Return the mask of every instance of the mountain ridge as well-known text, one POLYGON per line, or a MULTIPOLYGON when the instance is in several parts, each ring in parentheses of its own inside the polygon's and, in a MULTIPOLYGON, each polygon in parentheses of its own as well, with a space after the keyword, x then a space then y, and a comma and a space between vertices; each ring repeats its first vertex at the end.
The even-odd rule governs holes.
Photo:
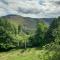
POLYGON ((53 20, 55 18, 34 18, 28 17, 24 17, 20 15, 12 14, 8 14, 10 15, 2 16, 0 18, 3 17, 1 18, 6 17, 13 17, 11 18, 16 17, 22 18, 21 17, 25 19, 29 19, 40 20, 45 20, 45 23, 46 21, 49 25, 53 20))
POLYGON ((7 20, 16 26, 20 25, 24 28, 21 29, 26 30, 34 30, 32 31, 36 30, 37 24, 38 23, 42 21, 42 20, 47 24, 49 25, 53 20, 55 18, 36 18, 24 17, 17 15, 8 15, 0 17, 1 19, 6 20, 7 20))

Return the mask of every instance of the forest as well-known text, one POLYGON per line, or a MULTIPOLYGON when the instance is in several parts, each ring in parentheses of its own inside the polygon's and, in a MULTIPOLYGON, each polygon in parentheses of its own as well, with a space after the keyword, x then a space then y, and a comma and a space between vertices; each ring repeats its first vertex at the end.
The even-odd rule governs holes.
POLYGON ((33 27, 32 30, 27 29, 29 28, 23 27, 25 28, 21 27, 24 25, 18 24, 19 25, 15 24, 12 24, 9 20, 1 18, 0 19, 0 60, 14 60, 12 59, 17 60, 21 60, 19 59, 24 60, 60 60, 60 17, 56 18, 54 18, 50 25, 49 25, 43 21, 42 20, 37 23, 35 31, 33 27))

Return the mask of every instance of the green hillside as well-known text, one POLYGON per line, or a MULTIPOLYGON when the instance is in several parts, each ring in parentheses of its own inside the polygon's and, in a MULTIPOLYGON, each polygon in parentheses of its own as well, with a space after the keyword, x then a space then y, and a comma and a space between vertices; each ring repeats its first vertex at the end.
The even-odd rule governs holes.
POLYGON ((21 25, 22 26, 24 30, 36 30, 37 23, 43 20, 45 23, 50 24, 53 19, 54 18, 34 18, 24 17, 17 15, 9 15, 1 17, 3 19, 9 20, 10 22, 16 26, 21 25))
POLYGON ((14 60, 12 59, 17 60, 60 60, 60 17, 54 19, 52 23, 49 25, 48 25, 46 21, 48 20, 43 20, 42 18, 40 19, 31 18, 25 17, 27 18, 16 15, 7 15, 9 16, 4 16, 0 18, 0 60, 14 60))
POLYGON ((19 25, 20 24, 25 27, 31 28, 35 29, 33 28, 37 28, 36 27, 37 22, 39 21, 32 18, 27 18, 17 15, 6 15, 8 16, 3 16, 2 19, 4 19, 9 20, 12 24, 19 25))

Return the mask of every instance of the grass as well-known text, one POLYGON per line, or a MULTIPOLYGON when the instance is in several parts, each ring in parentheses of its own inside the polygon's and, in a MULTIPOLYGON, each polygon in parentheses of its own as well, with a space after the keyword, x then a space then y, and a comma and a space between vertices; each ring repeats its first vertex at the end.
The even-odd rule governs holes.
MULTIPOLYGON (((58 55, 59 52, 56 53, 56 51, 49 51, 49 50, 42 49, 42 50, 41 49, 36 49, 36 48, 28 48, 29 49, 23 50, 23 49, 20 49, 20 50, 13 50, 13 51, 9 51, 9 52, 3 52, 3 53, 0 53, 0 60, 57 60, 58 58, 57 56, 55 56, 57 54, 58 55), (56 59, 53 58, 56 57, 56 59)), ((60 56, 60 55, 59 55, 60 56)), ((60 58, 60 57, 59 58, 60 58)))

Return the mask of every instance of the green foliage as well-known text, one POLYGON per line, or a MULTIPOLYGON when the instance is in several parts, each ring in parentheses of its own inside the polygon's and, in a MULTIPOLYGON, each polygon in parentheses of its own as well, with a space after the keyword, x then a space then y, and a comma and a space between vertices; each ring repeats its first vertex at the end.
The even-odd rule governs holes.
POLYGON ((32 37, 30 37, 30 41, 32 44, 32 46, 43 46, 44 44, 44 37, 45 33, 47 30, 47 26, 42 20, 39 24, 38 22, 37 29, 34 36, 32 37))
POLYGON ((7 20, 0 19, 0 49, 7 49, 13 47, 14 47, 13 42, 13 37, 12 39, 11 34, 15 33, 15 30, 7 20))
POLYGON ((20 25, 18 25, 18 34, 20 34, 22 30, 22 26, 20 25))
POLYGON ((25 50, 23 49, 24 50, 20 49, 19 51, 12 52, 14 53, 11 52, 7 54, 0 54, 0 57, 1 60, 5 60, 5 58, 9 60, 14 60, 12 59, 17 60, 21 60, 19 59, 24 60, 60 60, 60 17, 55 19, 54 20, 50 26, 48 30, 47 28, 49 27, 42 21, 41 22, 37 24, 37 28, 36 31, 32 29, 31 30, 31 31, 25 27, 25 24, 23 28, 20 24, 19 22, 19 25, 15 24, 17 25, 12 24, 12 23, 5 19, 1 19, 0 17, 0 51, 5 50, 3 51, 8 50, 12 48, 25 48, 25 50), (28 48, 30 47, 39 47, 37 48, 28 48), (49 43, 47 44, 45 46, 45 43, 49 43), (2 56, 1 55, 3 55, 4 55, 2 58, 2 56), (35 32, 34 34, 32 33, 35 32), (41 47, 43 48, 38 48, 41 47), (53 41, 55 42, 52 42, 53 41), (50 43, 51 42, 53 43, 50 43))
POLYGON ((28 42, 27 44, 28 40, 27 42, 29 35, 24 34, 26 33, 20 32, 22 31, 20 23, 16 28, 15 25, 11 24, 8 20, 2 19, 0 17, 0 48, 3 49, 16 48, 14 47, 19 48, 23 48, 21 47, 26 48, 28 44, 28 42))
POLYGON ((47 43, 54 42, 58 42, 59 41, 60 43, 60 16, 59 18, 55 18, 49 28, 46 34, 45 39, 46 44, 47 43))

